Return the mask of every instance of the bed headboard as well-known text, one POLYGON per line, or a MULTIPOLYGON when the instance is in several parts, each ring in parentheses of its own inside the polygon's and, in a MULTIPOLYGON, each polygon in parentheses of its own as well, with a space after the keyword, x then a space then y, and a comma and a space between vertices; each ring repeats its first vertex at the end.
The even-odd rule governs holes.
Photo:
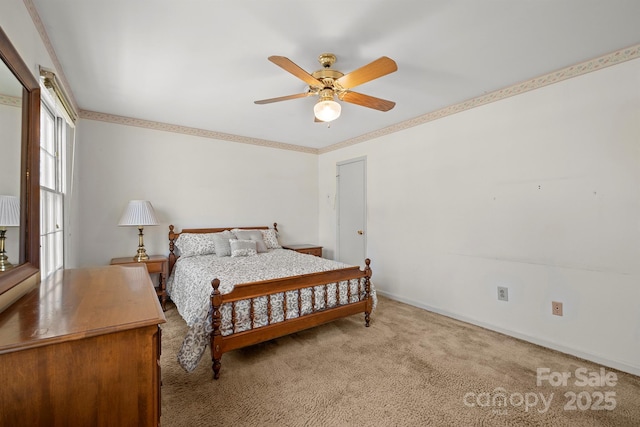
MULTIPOLYGON (((181 233, 218 233, 226 230, 239 229, 268 229, 271 227, 267 226, 241 227, 229 227, 207 228, 200 228, 184 229, 180 232, 174 232, 174 225, 169 225, 169 231, 168 235, 169 241, 169 274, 171 274, 173 267, 179 256, 175 254, 175 242, 181 233)), ((273 228, 277 231, 277 223, 273 222, 273 228)))

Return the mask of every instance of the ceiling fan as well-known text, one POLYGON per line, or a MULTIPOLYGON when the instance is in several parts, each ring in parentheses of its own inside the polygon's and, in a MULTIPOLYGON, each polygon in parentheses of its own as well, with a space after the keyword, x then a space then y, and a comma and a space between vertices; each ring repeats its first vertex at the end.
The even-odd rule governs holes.
POLYGON ((396 71, 398 65, 391 59, 384 56, 358 69, 346 74, 331 68, 336 61, 336 56, 330 52, 319 55, 318 60, 323 68, 312 73, 308 73, 289 59, 282 56, 271 56, 267 59, 300 79, 309 85, 309 89, 305 92, 297 94, 255 101, 256 104, 265 104, 312 96, 318 96, 319 100, 314 107, 315 122, 329 122, 338 118, 341 111, 341 106, 335 99, 382 111, 388 111, 395 106, 395 102, 390 101, 351 91, 352 88, 396 71))

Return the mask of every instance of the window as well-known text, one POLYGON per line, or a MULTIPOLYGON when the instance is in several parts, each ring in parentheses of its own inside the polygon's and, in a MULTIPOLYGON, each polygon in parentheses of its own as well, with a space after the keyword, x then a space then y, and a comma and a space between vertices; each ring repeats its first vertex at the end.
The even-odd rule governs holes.
POLYGON ((74 129, 56 97, 43 89, 42 94, 41 118, 40 153, 40 211, 41 272, 42 278, 46 278, 55 271, 64 267, 65 251, 65 214, 68 204, 66 202, 69 177, 69 154, 73 154, 74 129))

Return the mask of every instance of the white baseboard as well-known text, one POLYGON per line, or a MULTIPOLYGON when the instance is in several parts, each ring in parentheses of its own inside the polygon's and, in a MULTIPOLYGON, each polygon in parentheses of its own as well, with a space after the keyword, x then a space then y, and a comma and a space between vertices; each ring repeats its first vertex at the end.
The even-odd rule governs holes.
POLYGON ((640 368, 612 360, 564 346, 538 338, 533 337, 480 321, 426 305, 379 289, 375 289, 378 294, 397 301, 438 314, 458 320, 513 337, 538 345, 587 360, 591 361, 598 364, 625 372, 633 375, 640 376, 640 368))

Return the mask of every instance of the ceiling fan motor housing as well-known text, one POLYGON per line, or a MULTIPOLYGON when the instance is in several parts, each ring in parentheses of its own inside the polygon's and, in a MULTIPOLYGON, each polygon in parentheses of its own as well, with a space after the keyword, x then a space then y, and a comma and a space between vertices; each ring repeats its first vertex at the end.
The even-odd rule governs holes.
POLYGON ((315 78, 323 83, 325 88, 330 88, 339 89, 334 86, 334 81, 345 75, 341 72, 330 68, 336 61, 336 55, 329 53, 322 53, 318 58, 318 60, 323 67, 323 69, 318 70, 310 74, 315 78))
POLYGON ((342 73, 332 69, 322 69, 312 73, 312 76, 324 84, 324 88, 330 88, 339 90, 340 88, 336 87, 335 81, 344 75, 342 73))

